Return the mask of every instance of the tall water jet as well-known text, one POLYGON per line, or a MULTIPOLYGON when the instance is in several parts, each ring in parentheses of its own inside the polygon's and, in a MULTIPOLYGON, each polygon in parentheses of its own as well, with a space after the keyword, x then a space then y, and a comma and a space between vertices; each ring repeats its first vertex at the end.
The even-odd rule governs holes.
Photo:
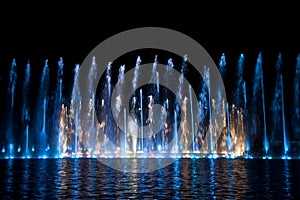
POLYGON ((300 53, 297 58, 297 62, 295 71, 294 80, 294 88, 293 108, 294 108, 293 112, 292 125, 295 139, 300 139, 300 53))
POLYGON ((245 80, 244 79, 244 54, 241 54, 238 61, 237 71, 236 76, 236 80, 235 87, 232 94, 232 104, 239 108, 245 106, 244 98, 244 94, 243 85, 245 80))
POLYGON ((183 82, 185 73, 186 73, 187 59, 187 55, 184 55, 183 62, 181 66, 181 69, 179 78, 178 82, 179 81, 177 93, 178 98, 181 102, 183 100, 182 93, 183 82))
POLYGON ((209 100, 210 100, 209 95, 209 85, 205 84, 208 83, 209 75, 206 66, 205 66, 204 70, 204 74, 202 82, 199 84, 202 84, 202 88, 201 91, 198 96, 199 100, 198 105, 198 121, 199 131, 198 135, 200 142, 199 142, 201 147, 200 152, 205 153, 205 154, 209 152, 209 144, 210 144, 208 139, 209 129, 210 120, 209 119, 209 100))
MULTIPOLYGON (((164 124, 163 138, 163 142, 162 147, 163 151, 172 151, 178 153, 179 148, 178 135, 178 123, 179 117, 177 113, 177 109, 176 105, 174 110, 170 108, 170 101, 167 97, 164 102, 164 111, 161 119, 164 120, 164 116, 166 120, 168 116, 171 117, 171 112, 174 112, 173 119, 170 119, 170 121, 174 120, 174 124, 170 126, 170 124, 166 122, 164 124), (175 142, 174 144, 169 146, 169 138, 168 136, 171 131, 172 129, 175 138, 175 142)), ((177 80, 174 80, 173 72, 174 68, 174 66, 172 58, 171 58, 167 60, 167 65, 166 71, 163 75, 164 85, 166 85, 169 89, 169 85, 175 83, 173 82, 177 82, 177 80)))
POLYGON ((126 108, 124 108, 123 114, 124 112, 123 118, 124 116, 123 120, 124 118, 124 149, 123 150, 126 154, 127 150, 127 117, 126 108))
POLYGON ((70 111, 69 120, 67 116, 64 116, 68 113, 67 109, 63 107, 61 111, 60 124, 59 141, 59 145, 58 149, 59 153, 60 156, 66 153, 70 153, 70 151, 74 153, 78 153, 78 138, 80 134, 82 131, 81 125, 81 121, 79 119, 81 108, 81 102, 82 100, 80 92, 79 83, 79 72, 80 66, 77 64, 74 69, 73 87, 71 95, 70 111), (66 136, 71 134, 73 134, 73 140, 71 140, 70 136, 69 138, 66 136), (70 132, 69 128, 73 129, 73 133, 70 133, 70 132), (70 124, 71 128, 69 125, 70 124))
POLYGON ((189 90, 190 106, 191 119, 191 123, 192 139, 192 154, 195 150, 195 137, 194 122, 193 110, 192 93, 192 89, 190 84, 189 86, 189 90))
MULTIPOLYGON (((97 84, 98 84, 96 81, 98 70, 97 66, 96 59, 97 58, 93 57, 92 63, 90 68, 88 78, 89 76, 88 87, 89 101, 88 103, 89 105, 92 100, 92 110, 94 110, 95 105, 95 94, 94 89, 97 84)), ((110 99, 111 83, 110 76, 108 76, 108 86, 107 90, 108 90, 109 99, 110 99)), ((94 126, 94 120, 92 120, 90 124, 89 124, 87 128, 89 129, 94 126)), ((110 62, 107 68, 109 75, 111 72, 111 64, 110 62)), ((94 117, 94 113, 89 113, 89 112, 86 114, 91 115, 92 119, 94 117)))
MULTIPOLYGON (((118 111, 119 115, 122 115, 122 111, 123 112, 125 112, 125 108, 123 108, 124 104, 123 106, 122 100, 124 95, 123 92, 124 77, 125 69, 125 65, 121 65, 119 69, 118 78, 118 82, 116 90, 118 95, 116 98, 116 103, 117 113, 118 111)), ((117 127, 117 136, 116 141, 118 148, 121 148, 122 145, 123 147, 122 149, 126 151, 126 140, 127 140, 126 135, 125 133, 125 138, 121 138, 121 127, 117 127)), ((123 128, 127 127, 126 126, 126 122, 128 120, 123 121, 124 124, 123 128)), ((125 131, 126 133, 126 129, 124 129, 125 131)), ((124 117, 124 113, 123 114, 124 117)))
MULTIPOLYGON (((97 67, 96 59, 93 56, 91 63, 88 74, 88 81, 85 83, 86 95, 80 102, 75 105, 79 110, 80 119, 87 119, 85 120, 81 120, 78 122, 80 125, 80 130, 75 132, 75 137, 74 152, 81 156, 89 154, 94 151, 94 143, 95 141, 97 128, 94 117, 95 115, 94 109, 95 105, 95 93, 94 88, 96 88, 97 67)), ((73 114, 76 115, 76 113, 73 114)))
POLYGON ((209 151, 210 153, 214 153, 215 148, 213 140, 213 129, 212 112, 213 112, 212 109, 213 106, 212 105, 211 93, 210 80, 210 76, 209 67, 207 67, 203 70, 205 70, 204 75, 205 73, 205 79, 207 84, 208 92, 208 102, 209 118, 209 151))
MULTIPOLYGON (((178 83, 177 89, 177 93, 178 101, 183 103, 183 110, 185 107, 185 110, 181 113, 184 114, 184 117, 179 116, 180 110, 180 106, 178 102, 175 107, 176 116, 180 118, 181 120, 181 125, 182 129, 181 134, 181 141, 184 141, 182 149, 184 151, 188 151, 187 142, 188 135, 187 122, 186 117, 187 119, 187 110, 185 106, 186 106, 187 97, 183 98, 182 94, 183 92, 182 90, 183 86, 184 76, 186 72, 187 62, 187 55, 184 55, 179 78, 178 83)), ((174 134, 178 134, 177 130, 176 132, 175 130, 174 134)), ((181 147, 179 146, 178 146, 179 148, 181 147)), ((176 120, 178 120, 177 118, 176 120)), ((176 146, 175 148, 177 148, 176 146)))
POLYGON ((57 64, 58 68, 57 70, 56 85, 53 96, 54 98, 52 102, 52 106, 51 106, 53 110, 52 109, 53 114, 52 115, 50 127, 51 127, 54 129, 50 131, 56 134, 50 134, 51 139, 50 140, 50 141, 54 141, 54 144, 51 144, 51 149, 55 150, 55 149, 59 143, 59 136, 60 138, 59 131, 59 125, 58 127, 59 121, 59 117, 61 106, 63 102, 62 96, 63 88, 63 68, 64 64, 62 58, 60 58, 57 64))
POLYGON ((245 138, 244 121, 246 106, 246 98, 245 100, 246 90, 244 76, 244 54, 241 54, 238 61, 236 77, 235 87, 233 91, 232 92, 232 99, 231 120, 231 127, 232 147, 235 154, 237 154, 242 153, 245 145, 245 138))
POLYGON ((144 140, 143 124, 144 119, 143 121, 143 94, 142 89, 139 90, 140 100, 140 108, 139 106, 140 114, 140 151, 142 151, 143 153, 144 149, 144 144, 143 146, 144 140))
MULTIPOLYGON (((10 98, 10 108, 13 109, 14 105, 15 91, 17 76, 16 61, 17 60, 13 59, 10 72, 9 81, 8 93, 10 98)), ((12 111, 11 114, 12 116, 12 111)))
POLYGON ((9 78, 9 83, 7 93, 7 98, 8 106, 5 108, 7 109, 6 112, 8 115, 6 119, 7 119, 7 122, 5 124, 6 126, 4 130, 6 131, 6 135, 5 142, 7 142, 3 144, 2 152, 6 152, 7 149, 8 156, 14 156, 13 153, 15 141, 14 140, 14 122, 13 117, 15 98, 15 92, 17 76, 16 61, 17 60, 13 59, 10 71, 9 78))
POLYGON ((176 110, 174 110, 174 126, 175 142, 175 146, 173 148, 173 152, 178 153, 179 149, 179 145, 178 132, 178 118, 176 110))
POLYGON ((29 90, 30 72, 30 64, 29 61, 26 67, 25 76, 23 83, 22 98, 22 120, 24 131, 25 145, 22 146, 25 148, 25 155, 28 155, 29 153, 29 148, 28 150, 29 144, 29 133, 30 115, 30 108, 28 96, 29 94, 29 90))
POLYGON ((211 97, 210 77, 210 72, 209 67, 205 66, 204 67, 204 75, 203 80, 204 78, 204 84, 206 84, 207 90, 207 92, 203 93, 207 95, 207 97, 206 97, 205 96, 201 98, 203 103, 206 102, 204 109, 208 111, 209 120, 208 129, 204 137, 206 141, 203 143, 207 144, 206 151, 211 154, 215 153, 214 135, 213 131, 213 127, 212 114, 214 105, 212 105, 214 101, 211 97), (206 100, 206 99, 204 98, 207 98, 207 103, 206 100))
POLYGON ((260 149, 259 144, 262 144, 263 153, 268 156, 269 150, 269 139, 267 133, 266 109, 265 102, 264 80, 262 64, 262 56, 260 51, 257 59, 252 83, 252 88, 251 107, 251 111, 250 121, 252 129, 251 128, 248 132, 249 137, 247 137, 246 144, 246 148, 247 152, 251 152, 251 148, 256 149, 260 149))
POLYGON ((152 74, 149 83, 155 86, 155 91, 153 91, 154 94, 148 96, 149 101, 148 106, 148 115, 147 124, 150 128, 147 139, 147 146, 149 152, 156 150, 157 146, 156 141, 157 143, 156 133, 153 132, 154 116, 154 112, 153 107, 154 103, 154 99, 158 99, 160 95, 159 92, 160 88, 159 87, 159 73, 157 70, 157 63, 158 63, 157 59, 157 55, 156 55, 153 63, 152 70, 152 74))
MULTIPOLYGON (((136 95, 137 96, 141 94, 135 94, 138 80, 139 76, 139 69, 142 61, 140 57, 141 56, 138 56, 136 62, 134 72, 134 76, 132 82, 132 91, 134 98, 133 96, 132 108, 130 117, 129 121, 131 125, 131 129, 130 134, 133 136, 134 132, 137 131, 137 126, 138 120, 135 115, 136 115, 137 103, 136 95)), ((132 145, 133 153, 135 154, 137 149, 139 151, 140 151, 142 147, 141 141, 142 141, 141 135, 142 130, 138 133, 140 133, 140 136, 134 137, 131 137, 132 141, 132 145), (135 145, 137 144, 138 146, 135 145)), ((143 122, 141 120, 141 124, 140 127, 141 127, 143 122)))
POLYGON ((33 143, 31 144, 32 146, 32 151, 34 151, 36 156, 45 156, 48 140, 46 130, 47 116, 47 101, 48 97, 49 77, 49 73, 48 60, 46 60, 45 63, 42 73, 40 83, 40 87, 38 93, 37 100, 34 117, 35 131, 35 135, 33 139, 32 138, 33 143))
POLYGON ((106 113, 105 120, 106 127, 105 138, 107 139, 106 142, 106 150, 109 151, 113 150, 111 146, 110 145, 109 141, 114 140, 112 141, 116 141, 114 139, 115 135, 112 135, 113 131, 112 130, 113 127, 112 126, 111 114, 109 111, 109 110, 111 107, 111 100, 110 102, 111 96, 111 78, 112 74, 111 73, 112 64, 110 61, 107 66, 106 73, 106 91, 105 98, 104 100, 106 109, 105 112, 106 113))
POLYGON ((58 153, 57 157, 63 157, 63 155, 67 150, 67 144, 68 140, 67 136, 66 131, 65 131, 68 126, 67 125, 68 119, 67 108, 63 103, 61 106, 59 121, 59 132, 58 145, 57 149, 58 153))
MULTIPOLYGON (((227 114, 228 114, 226 107, 227 103, 224 97, 223 97, 221 88, 218 88, 217 94, 216 105, 216 111, 215 109, 217 121, 216 119, 215 124, 215 131, 222 134, 220 136, 218 139, 217 146, 217 151, 223 153, 221 152, 227 151, 228 138, 225 137, 230 137, 230 135, 228 131, 227 122, 229 119, 227 114)), ((223 80, 223 82, 225 82, 226 74, 226 60, 224 52, 219 60, 219 64, 218 68, 220 73, 223 80)), ((230 143, 229 145, 231 145, 231 142, 230 143)))
POLYGON ((140 148, 140 144, 138 140, 139 131, 138 128, 138 118, 136 114, 136 112, 138 108, 137 102, 137 98, 138 97, 134 96, 133 97, 131 104, 130 114, 127 120, 128 122, 128 126, 129 138, 128 136, 129 144, 129 151, 132 151, 134 155, 135 155, 140 148))
POLYGON ((47 139, 46 126, 46 118, 47 104, 47 100, 45 96, 43 100, 42 111, 43 109, 42 114, 42 132, 41 130, 39 137, 40 135, 40 142, 39 140, 40 146, 39 150, 40 154, 39 157, 40 155, 44 156, 43 153, 48 150, 46 146, 47 145, 47 141, 48 137, 47 139))
POLYGON ((286 130, 286 122, 285 117, 284 100, 283 80, 282 73, 280 77, 281 87, 281 102, 282 116, 282 120, 283 132, 283 136, 284 152, 284 156, 287 156, 288 150, 289 152, 289 146, 286 130))
POLYGON ((147 124, 151 126, 150 127, 147 135, 147 151, 150 152, 154 150, 155 149, 154 142, 155 144, 154 139, 155 141, 153 130, 151 124, 155 123, 154 122, 154 115, 153 111, 154 97, 151 95, 149 95, 148 98, 149 98, 148 109, 148 117, 146 121, 147 124))
POLYGON ((276 63, 275 85, 273 95, 274 95, 272 100, 271 107, 271 114, 272 114, 270 130, 271 132, 271 142, 273 145, 271 146, 272 150, 272 154, 278 156, 283 153, 285 152, 285 148, 283 152, 279 150, 281 149, 279 145, 280 143, 284 145, 284 137, 287 137, 283 134, 287 134, 284 131, 283 122, 284 118, 283 117, 283 104, 282 100, 283 100, 281 73, 282 56, 279 53, 278 58, 278 59, 276 63))
POLYGON ((227 137, 226 141, 227 151, 229 153, 231 153, 232 149, 231 133, 230 120, 230 116, 229 105, 227 101, 226 106, 227 122, 227 137))

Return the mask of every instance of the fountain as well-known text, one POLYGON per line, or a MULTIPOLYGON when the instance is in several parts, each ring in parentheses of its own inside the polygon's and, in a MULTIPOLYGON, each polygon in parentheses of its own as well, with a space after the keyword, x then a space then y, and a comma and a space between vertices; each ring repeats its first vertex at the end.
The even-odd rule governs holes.
POLYGON ((31 129, 33 133, 32 136, 31 144, 30 145, 32 150, 31 154, 35 157, 36 156, 46 156, 46 151, 48 151, 47 146, 49 145, 48 138, 48 131, 46 128, 49 118, 45 116, 47 116, 48 107, 47 104, 49 91, 48 93, 49 85, 49 71, 48 60, 46 60, 45 63, 42 73, 40 83, 40 87, 38 92, 36 106, 35 110, 36 110, 35 114, 33 117, 33 123, 35 126, 31 127, 34 129, 31 129))
POLYGON ((13 59, 9 76, 9 84, 7 92, 7 105, 5 113, 8 113, 7 120, 5 124, 5 136, 4 141, 5 139, 2 149, 2 154, 3 152, 6 156, 13 157, 14 157, 14 153, 15 143, 14 136, 15 126, 13 118, 14 107, 15 99, 15 94, 16 82, 17 76, 16 63, 15 59, 13 59))
MULTIPOLYGON (((250 118, 251 122, 251 127, 253 127, 248 133, 249 137, 247 137, 247 144, 246 151, 256 155, 256 152, 251 152, 251 151, 250 147, 254 147, 254 149, 258 150, 263 148, 263 154, 268 156, 269 146, 269 141, 267 133, 266 109, 265 102, 264 82, 263 78, 262 57, 261 53, 259 53, 256 64, 255 69, 252 86, 251 111, 250 118), (259 143, 263 146, 258 146, 259 143)), ((262 152, 258 152, 259 154, 262 152)))
MULTIPOLYGON (((61 57, 57 64, 56 79, 50 79, 50 67, 46 59, 41 75, 40 84, 37 93, 35 107, 31 106, 29 97, 32 70, 29 61, 26 67, 24 80, 17 82, 16 60, 13 60, 10 72, 6 103, 5 131, 1 135, 2 150, 0 156, 4 158, 22 157, 27 158, 35 157, 39 158, 54 157, 98 157, 102 158, 121 157, 181 157, 204 157, 213 158, 220 157, 233 158, 237 157, 282 158, 286 159, 299 157, 299 123, 300 119, 299 102, 300 55, 298 56, 294 80, 294 112, 287 118, 290 113, 285 111, 287 107, 284 96, 286 88, 283 75, 280 68, 282 62, 280 53, 276 65, 275 81, 270 104, 266 99, 262 59, 263 55, 259 53, 255 66, 252 83, 246 81, 245 74, 245 54, 240 54, 234 76, 233 89, 229 91, 231 95, 228 101, 222 97, 221 91, 217 91, 217 98, 210 97, 212 76, 211 78, 210 66, 204 66, 203 71, 204 76, 199 78, 197 87, 193 84, 188 84, 188 91, 183 91, 184 78, 191 76, 191 70, 187 55, 183 56, 181 64, 175 59, 169 58, 166 62, 164 71, 159 71, 159 56, 155 55, 148 84, 144 86, 138 87, 138 81, 144 78, 142 71, 142 58, 138 56, 134 67, 133 79, 126 85, 125 75, 128 70, 124 65, 116 66, 112 63, 108 63, 105 74, 97 84, 96 79, 98 66, 94 56, 91 61, 88 81, 81 83, 78 76, 80 69, 80 65, 75 65, 72 88, 70 97, 64 96, 63 90, 64 84, 64 64, 61 57), (15 116, 15 89, 18 83, 22 83, 21 117, 21 128, 16 128, 15 116), (132 94, 129 102, 124 102, 124 87, 130 85, 132 94), (88 99, 83 99, 80 94, 79 83, 84 84, 88 92, 88 99), (124 121, 118 126, 114 120, 112 112, 117 112, 124 121), (115 88, 117 93, 115 105, 111 105, 112 92, 115 88), (176 83, 176 95, 170 92, 167 87, 176 83), (180 74, 178 80, 173 79, 175 69, 180 74), (96 85, 101 93, 94 93, 92 88, 96 85), (197 103, 193 100, 192 95, 195 91, 197 95, 197 103), (159 123, 159 131, 155 132, 155 126, 155 122, 159 123), (15 137, 19 129, 21 136, 15 137), (149 129, 143 129, 142 126, 149 126, 149 129), (293 125, 291 129, 287 128, 289 124, 293 125), (125 103, 130 104, 127 110, 125 103), (156 104, 161 105, 159 111, 156 104), (218 116, 213 120, 212 115, 218 116)), ((219 62, 220 73, 226 84, 228 75, 226 57, 223 52, 219 62)))
POLYGON ((280 155, 287 156, 287 155, 289 148, 288 136, 287 136, 285 119, 284 104, 283 81, 281 72, 282 58, 281 53, 280 55, 279 53, 278 58, 276 65, 275 86, 273 94, 273 97, 271 105, 271 112, 272 116, 271 121, 271 127, 277 127, 276 129, 272 129, 271 132, 271 137, 270 139, 272 144, 270 147, 273 155, 280 156, 280 155))
MULTIPOLYGON (((293 107, 292 126, 293 138, 295 142, 291 141, 291 146, 297 146, 297 140, 299 143, 300 137, 300 94, 299 96, 300 90, 300 53, 297 58, 297 62, 296 67, 294 79, 294 90, 293 103, 293 107)), ((293 155, 295 156, 300 151, 292 151, 293 155)))
POLYGON ((22 102, 23 107, 22 110, 22 120, 25 139, 25 145, 24 144, 21 148, 25 146, 25 154, 27 157, 29 154, 29 132, 30 114, 30 107, 28 97, 29 90, 30 72, 30 64, 28 63, 26 68, 25 79, 24 77, 22 96, 23 97, 22 102))

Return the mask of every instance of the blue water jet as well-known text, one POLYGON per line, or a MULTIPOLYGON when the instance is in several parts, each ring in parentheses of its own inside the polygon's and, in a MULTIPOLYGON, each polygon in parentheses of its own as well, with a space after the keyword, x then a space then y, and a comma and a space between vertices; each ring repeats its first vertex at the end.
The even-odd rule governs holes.
POLYGON ((294 135, 295 138, 300 139, 300 53, 297 58, 296 69, 295 68, 294 82, 294 86, 293 91, 294 89, 293 107, 294 108, 293 110, 292 123, 294 135))
POLYGON ((5 137, 5 141, 3 145, 4 151, 9 150, 8 152, 10 156, 13 154, 13 147, 15 143, 14 132, 15 134, 15 126, 13 118, 14 110, 15 96, 15 92, 17 77, 17 66, 16 61, 17 60, 13 59, 11 66, 9 77, 9 83, 7 93, 7 105, 6 109, 7 109, 5 113, 7 113, 5 127, 6 133, 5 137))
POLYGON ((36 135, 31 135, 31 139, 32 152, 35 152, 36 155, 44 155, 48 144, 48 139, 47 132, 46 128, 48 120, 47 111, 47 100, 49 96, 48 97, 49 79, 49 71, 48 60, 46 60, 45 63, 42 73, 40 82, 40 86, 37 97, 36 106, 34 114, 34 118, 33 120, 34 126, 32 130, 34 130, 34 134, 36 135))
POLYGON ((25 78, 23 82, 22 99, 22 121, 24 130, 25 138, 25 154, 28 155, 29 151, 28 147, 29 145, 29 133, 30 115, 30 107, 29 103, 30 103, 28 98, 29 92, 30 73, 30 64, 29 61, 26 67, 25 78))

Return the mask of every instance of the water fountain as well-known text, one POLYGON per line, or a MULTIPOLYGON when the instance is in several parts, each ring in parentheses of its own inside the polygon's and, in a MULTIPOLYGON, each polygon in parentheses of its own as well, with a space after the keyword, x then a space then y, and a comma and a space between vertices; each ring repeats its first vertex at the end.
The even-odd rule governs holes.
MULTIPOLYGON (((1 134, 3 139, 0 157, 92 157, 149 157, 158 156, 213 157, 222 157, 233 158, 237 156, 269 158, 295 158, 299 156, 299 101, 300 56, 298 57, 294 81, 294 110, 291 122, 288 122, 284 95, 285 91, 284 78, 281 72, 281 54, 279 54, 276 66, 276 74, 272 101, 269 106, 265 98, 265 88, 263 71, 262 54, 257 57, 252 83, 245 81, 245 55, 241 54, 238 60, 233 90, 229 101, 225 101, 219 91, 216 99, 210 98, 211 89, 210 82, 212 78, 209 66, 205 66, 202 79, 199 79, 198 90, 190 84, 185 94, 182 89, 183 79, 189 69, 188 57, 184 56, 181 63, 174 63, 171 57, 166 63, 166 71, 162 74, 158 70, 158 56, 154 56, 151 78, 147 86, 137 87, 138 81, 143 78, 141 71, 142 58, 138 56, 135 64, 133 80, 129 83, 132 87, 132 95, 129 102, 129 109, 124 108, 126 103, 122 100, 125 84, 126 65, 116 66, 109 62, 106 68, 106 73, 102 78, 102 85, 95 81, 98 67, 95 56, 91 61, 88 81, 84 83, 88 91, 89 99, 83 99, 80 93, 78 75, 81 67, 77 64, 74 69, 73 86, 69 102, 65 101, 63 90, 64 81, 63 72, 64 64, 61 57, 57 64, 56 80, 51 90, 50 68, 46 60, 41 76, 35 107, 30 106, 29 95, 32 70, 28 62, 25 71, 25 76, 22 80, 22 94, 21 129, 16 129, 14 120, 15 89, 17 82, 16 60, 12 62, 7 93, 6 107, 7 111, 5 132, 1 134), (158 119, 154 116, 159 112, 161 130, 156 134, 152 128, 146 131, 138 125, 151 125, 158 119), (117 126, 113 118, 111 106, 115 106, 117 112, 123 119, 122 127, 117 126), (167 86, 176 82, 177 94, 168 94, 167 86), (111 105, 112 90, 117 87, 116 105, 111 105), (101 89, 100 99, 92 90, 96 83, 101 89), (178 81, 173 79, 173 72, 176 66, 180 74, 178 81), (193 89, 197 92, 197 106, 194 107, 192 96, 193 89), (20 139, 16 140, 16 130, 22 130, 20 139), (288 123, 292 123, 293 134, 289 133, 288 123), (161 109, 157 111, 155 105, 161 104, 161 109), (216 115, 218 120, 212 121, 212 115, 216 115), (117 69, 119 74, 111 73, 117 69), (217 132, 222 134, 217 138, 217 132), (160 85, 163 81, 165 86, 160 85), (247 94, 248 89, 251 93, 247 94)), ((224 81, 228 71, 225 54, 221 54, 219 69, 224 81)))
POLYGON ((26 69, 25 78, 24 78, 22 95, 23 99, 22 100, 23 109, 22 110, 22 120, 24 133, 24 137, 22 139, 23 141, 25 136, 25 145, 22 145, 21 149, 21 150, 23 149, 22 147, 25 147, 25 154, 26 156, 29 155, 29 133, 30 111, 30 107, 28 97, 29 90, 30 72, 30 63, 28 63, 26 69))
POLYGON ((5 128, 5 139, 2 149, 2 154, 3 152, 6 156, 13 157, 14 155, 15 142, 14 137, 15 126, 13 118, 14 107, 15 99, 15 90, 16 86, 17 72, 16 67, 17 65, 15 59, 13 59, 9 76, 9 84, 7 94, 7 104, 6 111, 4 112, 8 113, 7 120, 5 128))
MULTIPOLYGON (((293 107, 292 126, 293 137, 293 141, 290 142, 291 146, 292 146, 291 149, 293 149, 293 146, 297 146, 297 140, 299 143, 300 135, 300 94, 299 96, 300 90, 300 53, 297 58, 297 62, 296 67, 294 78, 294 89, 293 94, 294 92, 293 101, 293 107)), ((298 150, 298 152, 294 150, 292 152, 295 157, 299 152, 298 150)))
POLYGON ((49 146, 48 138, 48 134, 46 128, 49 119, 47 116, 48 105, 47 107, 48 100, 49 78, 49 71, 48 60, 46 60, 45 63, 42 73, 40 83, 40 87, 38 92, 36 106, 35 110, 36 110, 35 114, 33 117, 33 124, 36 125, 32 127, 32 138, 30 146, 31 146, 33 156, 45 156, 46 154, 48 144, 49 146))
MULTIPOLYGON (((266 108, 265 101, 264 83, 263 74, 262 61, 262 57, 261 52, 258 56, 256 64, 255 69, 252 86, 251 108, 251 114, 250 121, 252 129, 248 131, 247 144, 246 150, 253 154, 257 153, 249 147, 253 147, 257 150, 263 149, 263 154, 268 156, 269 150, 269 138, 267 134, 266 108)), ((262 152, 258 152, 259 154, 262 152)))
POLYGON ((279 156, 280 155, 287 156, 287 155, 289 148, 288 136, 287 136, 285 119, 284 104, 284 95, 282 73, 281 74, 282 57, 279 53, 278 58, 276 65, 275 86, 273 94, 273 97, 271 105, 271 127, 278 127, 275 129, 271 129, 271 134, 270 141, 271 139, 270 151, 271 149, 273 155, 279 156))

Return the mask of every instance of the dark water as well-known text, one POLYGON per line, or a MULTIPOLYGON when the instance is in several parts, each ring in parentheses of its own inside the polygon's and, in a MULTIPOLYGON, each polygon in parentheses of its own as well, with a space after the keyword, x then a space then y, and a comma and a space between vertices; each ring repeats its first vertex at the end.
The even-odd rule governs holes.
POLYGON ((0 163, 1 168, 0 173, 0 191, 1 199, 9 199, 13 198, 22 199, 44 198, 59 199, 126 199, 130 198, 149 199, 263 199, 300 199, 300 160, 261 160, 255 159, 251 160, 241 159, 179 159, 167 167, 148 173, 122 173, 103 164, 96 159, 18 159, 10 160, 2 159, 0 163))

